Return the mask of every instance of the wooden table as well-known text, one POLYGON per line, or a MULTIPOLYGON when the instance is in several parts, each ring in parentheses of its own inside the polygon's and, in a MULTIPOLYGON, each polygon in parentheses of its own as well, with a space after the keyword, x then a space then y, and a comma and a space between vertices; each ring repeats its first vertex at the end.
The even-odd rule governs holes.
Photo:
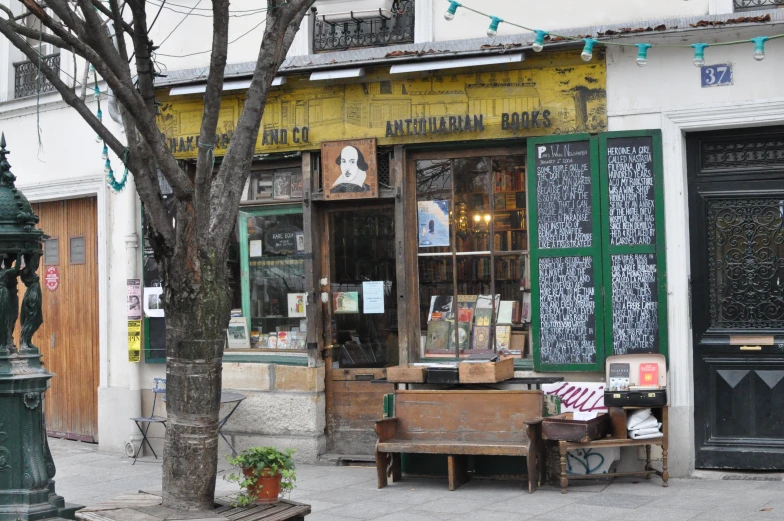
MULTIPOLYGON (((653 410, 660 410, 663 436, 655 439, 621 439, 609 437, 585 443, 573 442, 558 440, 549 440, 558 444, 560 463, 560 483, 562 493, 566 495, 569 481, 577 479, 594 479, 608 477, 637 476, 644 476, 647 480, 654 474, 660 476, 663 482, 662 486, 667 488, 669 479, 668 466, 668 406, 649 407, 653 410), (567 475, 567 465, 566 460, 568 451, 578 449, 610 448, 611 447, 645 447, 646 453, 646 460, 645 469, 641 471, 619 472, 603 474, 577 475, 567 475), (662 446, 662 471, 656 470, 651 465, 651 446, 662 446)), ((624 409, 639 409, 639 407, 631 408, 624 409)))

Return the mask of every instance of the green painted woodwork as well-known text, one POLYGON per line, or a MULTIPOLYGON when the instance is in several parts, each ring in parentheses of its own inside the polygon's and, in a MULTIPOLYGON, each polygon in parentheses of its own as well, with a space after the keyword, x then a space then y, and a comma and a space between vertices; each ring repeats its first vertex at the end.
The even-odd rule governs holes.
POLYGON ((582 134, 528 139, 528 167, 529 213, 529 245, 531 262, 533 366, 538 371, 604 371, 604 360, 613 353, 612 310, 611 255, 628 254, 656 254, 658 302, 659 352, 668 356, 666 257, 662 146, 660 130, 639 131, 609 132, 594 135, 582 134), (597 358, 595 364, 543 364, 540 357, 540 298, 538 265, 541 257, 592 256, 594 265, 597 358), (542 249, 538 247, 538 232, 536 191, 535 146, 540 144, 573 142, 589 140, 591 159, 593 240, 591 248, 572 248, 542 249), (650 136, 652 140, 656 242, 652 245, 624 245, 612 246, 609 237, 609 178, 607 164, 607 139, 650 136))
POLYGON ((612 305, 611 256, 625 254, 656 254, 656 262, 658 298, 659 353, 668 356, 667 300, 666 266, 665 217, 663 183, 663 168, 661 130, 645 130, 643 131, 625 131, 601 133, 599 137, 599 156, 602 205, 602 240, 604 260, 603 264, 604 276, 608 283, 604 286, 605 349, 607 356, 613 355, 612 305), (652 142, 652 149, 654 188, 655 243, 650 245, 612 245, 610 240, 609 211, 609 181, 607 149, 608 139, 650 137, 652 142))
POLYGON ((6 158, 5 139, 3 135, 0 139, 0 292, 0 345, 0 521, 32 521, 49 518, 67 517, 72 518, 77 507, 66 505, 63 498, 55 494, 53 478, 56 470, 48 445, 43 407, 44 394, 53 375, 42 366, 40 351, 29 341, 42 323, 41 299, 39 279, 36 273, 42 252, 43 231, 35 227, 38 221, 28 201, 14 186, 15 177, 6 158), (21 317, 19 311, 17 280, 20 276, 28 290, 22 302, 21 317), (19 318, 21 323, 21 336, 19 349, 14 345, 13 332, 19 318))
POLYGON ((308 362, 307 355, 297 356, 292 356, 268 354, 225 353, 222 359, 224 363, 260 363, 282 365, 301 366, 308 367, 308 362))
POLYGON ((596 358, 594 363, 554 364, 542 362, 540 356, 540 337, 541 333, 540 320, 539 260, 543 258, 560 257, 592 257, 594 268, 602 266, 601 235, 601 202, 599 190, 599 171, 598 158, 595 152, 598 145, 598 138, 587 134, 574 134, 575 135, 541 137, 528 140, 528 173, 527 177, 529 196, 529 241, 532 300, 532 320, 531 327, 533 343, 534 367, 537 371, 602 371, 604 367, 604 351, 601 346, 604 333, 604 325, 601 312, 602 304, 601 298, 603 282, 603 274, 601 269, 594 269, 596 358), (592 214, 592 247, 587 247, 542 249, 538 247, 538 213, 535 159, 535 146, 542 144, 580 142, 589 141, 591 153, 590 163, 592 186, 591 194, 592 214))

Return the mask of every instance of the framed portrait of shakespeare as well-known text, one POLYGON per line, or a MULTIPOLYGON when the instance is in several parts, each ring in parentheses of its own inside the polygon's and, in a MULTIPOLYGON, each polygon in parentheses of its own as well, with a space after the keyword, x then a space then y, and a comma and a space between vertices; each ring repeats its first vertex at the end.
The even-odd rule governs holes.
POLYGON ((328 200, 378 198, 378 179, 376 149, 376 139, 357 139, 341 141, 322 142, 321 153, 324 198, 328 200))

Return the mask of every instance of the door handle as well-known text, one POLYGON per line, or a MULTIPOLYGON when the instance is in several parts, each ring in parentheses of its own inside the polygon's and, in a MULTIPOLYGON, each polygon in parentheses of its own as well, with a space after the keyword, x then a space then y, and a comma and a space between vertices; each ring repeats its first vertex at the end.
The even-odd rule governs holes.
POLYGON ((762 350, 762 346, 751 346, 743 345, 745 346, 740 346, 740 350, 743 351, 760 351, 762 350))

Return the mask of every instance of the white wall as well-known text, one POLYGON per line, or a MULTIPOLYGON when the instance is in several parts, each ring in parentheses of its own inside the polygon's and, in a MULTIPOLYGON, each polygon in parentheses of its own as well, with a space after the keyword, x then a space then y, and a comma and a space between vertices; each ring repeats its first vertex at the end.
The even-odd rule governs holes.
MULTIPOLYGON (((633 22, 709 14, 708 0, 606 0, 602 1, 552 0, 545 1, 467 0, 463 4, 483 12, 526 27, 543 30, 553 30, 580 27, 598 26, 629 22, 633 27, 633 22)), ((443 15, 450 4, 445 0, 433 0, 435 41, 485 37, 490 19, 464 9, 459 8, 453 21, 446 21, 443 15)), ((497 33, 501 35, 529 32, 502 22, 497 33)))

